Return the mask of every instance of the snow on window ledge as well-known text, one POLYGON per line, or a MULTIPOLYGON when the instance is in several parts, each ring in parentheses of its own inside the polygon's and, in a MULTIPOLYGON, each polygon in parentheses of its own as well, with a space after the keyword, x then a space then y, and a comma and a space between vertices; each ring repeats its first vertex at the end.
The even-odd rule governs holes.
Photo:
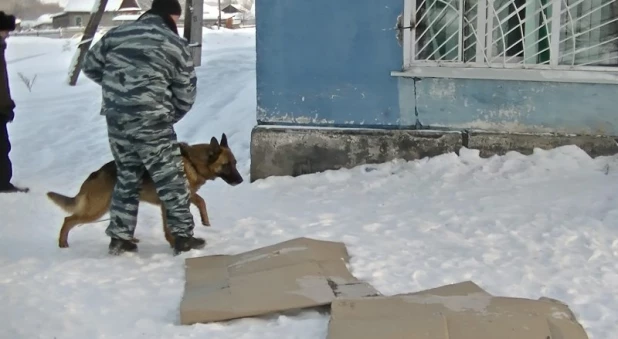
POLYGON ((438 78, 473 79, 496 80, 529 81, 548 82, 579 83, 610 84, 618 84, 618 69, 609 71, 546 69, 538 67, 532 67, 528 69, 512 68, 471 67, 470 65, 443 65, 439 66, 431 65, 412 65, 402 71, 392 71, 390 76, 401 77, 438 78))

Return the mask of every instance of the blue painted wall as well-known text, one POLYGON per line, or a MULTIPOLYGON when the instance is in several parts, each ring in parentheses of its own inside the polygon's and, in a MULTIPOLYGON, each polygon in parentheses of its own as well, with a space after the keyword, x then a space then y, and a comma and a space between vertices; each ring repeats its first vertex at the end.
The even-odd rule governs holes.
POLYGON ((403 128, 415 126, 418 121, 424 127, 467 128, 527 132, 560 132, 606 134, 618 135, 618 85, 608 85, 530 82, 492 80, 436 79, 426 78, 415 81, 410 78, 391 77, 390 72, 401 69, 403 51, 396 38, 395 22, 403 9, 403 0, 256 0, 257 98, 258 109, 257 116, 258 124, 282 124, 327 126, 403 128))
POLYGON ((618 135, 618 85, 521 81, 502 81, 459 79, 426 79, 416 81, 417 98, 416 103, 421 123, 425 126, 433 127, 474 128, 492 130, 527 132, 558 132, 584 134, 601 134, 618 135))
POLYGON ((401 68, 402 60, 402 50, 396 38, 396 21, 403 8, 403 0, 256 0, 257 98, 259 122, 332 124, 398 125, 400 111, 398 101, 397 79, 390 76, 391 70, 401 68))

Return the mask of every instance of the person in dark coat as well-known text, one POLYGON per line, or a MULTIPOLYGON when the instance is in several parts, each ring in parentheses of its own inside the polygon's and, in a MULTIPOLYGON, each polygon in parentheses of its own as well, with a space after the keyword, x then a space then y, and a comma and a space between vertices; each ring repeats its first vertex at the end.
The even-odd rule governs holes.
POLYGON ((12 165, 9 156, 11 146, 8 135, 7 124, 13 121, 14 115, 15 104, 11 97, 5 56, 6 42, 10 32, 14 31, 16 27, 16 18, 1 11, 0 12, 0 193, 21 192, 27 192, 28 188, 20 188, 15 186, 11 183, 12 175, 12 165))

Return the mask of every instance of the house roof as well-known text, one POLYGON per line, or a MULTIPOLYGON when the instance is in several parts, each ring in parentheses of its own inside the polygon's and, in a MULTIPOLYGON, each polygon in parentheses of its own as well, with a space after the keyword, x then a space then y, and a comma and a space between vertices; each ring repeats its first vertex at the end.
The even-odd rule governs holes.
MULTIPOLYGON (((212 20, 218 18, 219 15, 218 6, 212 4, 216 4, 216 0, 205 0, 203 7, 203 18, 206 20, 212 20)), ((151 8, 152 0, 136 0, 141 9, 145 11, 151 8)), ((230 17, 234 17, 237 13, 225 13, 221 13, 222 21, 230 17)), ((182 15, 184 18, 185 6, 185 0, 179 0, 183 11, 182 15)), ((229 0, 222 0, 221 10, 222 9, 227 6, 222 3, 226 2, 229 4, 229 0)), ((238 9, 243 9, 246 11, 241 5, 234 4, 233 6, 238 9)))
MULTIPOLYGON (((219 14, 218 12, 213 13, 211 12, 209 13, 204 13, 203 18, 205 20, 218 20, 219 14)), ((221 12, 221 19, 224 20, 228 19, 229 18, 234 17, 239 13, 227 13, 221 12)))
POLYGON ((114 21, 133 21, 137 20, 140 16, 140 14, 124 14, 116 16, 111 20, 114 21))
MULTIPOLYGON (((96 0, 69 0, 67 4, 64 9, 64 12, 90 12, 94 6, 96 0)), ((115 12, 120 10, 124 0, 108 0, 105 10, 107 12, 115 12)))
MULTIPOLYGON (((148 10, 151 8, 152 0, 136 0, 136 1, 140 7, 141 8, 144 10, 148 10)), ((179 2, 181 5, 183 11, 184 13, 185 7, 185 0, 179 0, 179 2)))
POLYGON ((209 13, 214 13, 216 12, 218 16, 218 8, 214 6, 209 6, 211 5, 204 4, 203 7, 203 12, 204 14, 209 13))
POLYGON ((53 18, 58 15, 57 14, 57 13, 53 14, 47 13, 49 14, 44 14, 40 16, 35 20, 25 21, 23 22, 24 26, 37 27, 43 25, 49 25, 53 23, 53 18))
POLYGON ((52 19, 56 17, 62 16, 66 14, 66 12, 57 12, 59 13, 55 13, 49 14, 52 19))
POLYGON ((38 25, 45 24, 49 24, 53 23, 53 14, 43 14, 36 19, 35 22, 38 25))
MULTIPOLYGON (((232 5, 239 10, 245 7, 238 4, 233 4, 236 2, 233 0, 221 0, 221 7, 222 9, 228 6, 228 5, 232 5)), ((150 9, 153 0, 136 0, 139 6, 144 10, 150 9)), ((217 0, 204 0, 204 8, 208 7, 212 7, 217 8, 217 0)), ((184 14, 186 0, 179 0, 182 7, 183 13, 184 14)))
POLYGON ((249 12, 250 10, 239 4, 230 4, 226 6, 222 6, 222 8, 232 7, 241 12, 249 12))
MULTIPOLYGON (((214 20, 218 19, 219 15, 219 12, 218 7, 204 4, 203 9, 203 19, 206 20, 214 20)), ((228 19, 228 18, 236 16, 237 13, 227 13, 221 12, 221 19, 224 20, 228 19)))

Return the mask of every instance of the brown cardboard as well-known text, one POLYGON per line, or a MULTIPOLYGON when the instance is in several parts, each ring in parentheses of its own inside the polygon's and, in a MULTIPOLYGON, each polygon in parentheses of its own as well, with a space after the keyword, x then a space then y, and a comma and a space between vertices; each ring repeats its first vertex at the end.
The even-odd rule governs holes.
POLYGON ((186 259, 186 279, 184 295, 180 307, 180 324, 206 323, 267 314, 277 312, 329 305, 337 296, 346 297, 359 297, 380 295, 372 286, 356 279, 348 270, 346 264, 350 258, 344 243, 314 240, 307 238, 299 238, 236 255, 217 255, 186 259))
POLYGON ((399 295, 390 297, 348 298, 338 298, 331 304, 331 319, 329 323, 328 339, 510 339, 589 339, 583 328, 577 321, 568 306, 556 300, 545 298, 537 300, 492 296, 470 281, 409 294, 399 295))

